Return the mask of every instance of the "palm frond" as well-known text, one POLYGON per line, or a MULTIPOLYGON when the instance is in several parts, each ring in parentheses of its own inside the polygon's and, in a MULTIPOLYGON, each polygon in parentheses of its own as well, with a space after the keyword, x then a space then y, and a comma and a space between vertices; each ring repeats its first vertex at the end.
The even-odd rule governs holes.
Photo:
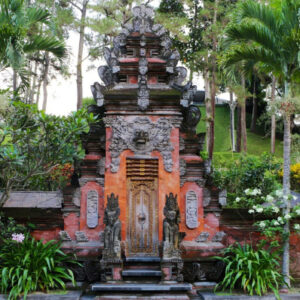
POLYGON ((241 3, 240 14, 240 18, 243 19, 249 18, 255 20, 260 23, 266 26, 270 31, 274 32, 278 32, 278 30, 280 23, 279 12, 273 9, 268 5, 263 5, 258 1, 248 0, 241 3))
POLYGON ((52 36, 44 36, 36 35, 31 41, 24 45, 24 52, 29 53, 27 52, 42 51, 47 51, 52 53, 56 56, 60 58, 66 55, 66 48, 63 42, 60 41, 56 38, 52 36))
POLYGON ((254 63, 262 62, 267 65, 272 66, 272 68, 277 70, 281 70, 282 68, 277 57, 272 52, 267 50, 262 47, 257 45, 257 46, 245 44, 237 45, 232 46, 224 56, 222 62, 222 64, 225 68, 229 66, 246 60, 250 60, 254 63))
POLYGON ((246 22, 242 22, 244 23, 229 26, 226 31, 227 38, 226 39, 230 43, 238 41, 245 41, 243 42, 251 41, 255 42, 268 49, 274 52, 279 52, 278 49, 279 45, 277 40, 273 33, 269 29, 269 28, 259 23, 255 23, 257 24, 246 22))
POLYGON ((29 7, 27 9, 28 24, 31 25, 37 22, 44 22, 48 20, 50 16, 49 12, 47 10, 39 8, 29 7))

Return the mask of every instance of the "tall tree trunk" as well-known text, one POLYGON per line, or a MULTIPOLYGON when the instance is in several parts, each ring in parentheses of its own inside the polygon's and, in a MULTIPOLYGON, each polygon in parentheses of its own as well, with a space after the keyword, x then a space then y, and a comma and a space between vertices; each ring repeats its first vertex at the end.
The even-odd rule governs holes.
POLYGON ((16 70, 13 70, 13 91, 16 92, 17 90, 17 74, 16 70))
MULTIPOLYGON (((242 151, 246 153, 247 151, 247 137, 246 120, 246 97, 244 97, 241 107, 241 129, 242 147, 242 151)), ((246 89, 245 80, 245 78, 243 74, 242 77, 242 85, 244 90, 246 89)))
POLYGON ((251 132, 255 132, 256 131, 257 115, 257 104, 256 89, 255 76, 254 78, 253 95, 252 97, 253 101, 252 113, 251 124, 250 128, 251 132))
POLYGON ((37 88, 36 99, 35 104, 36 102, 37 107, 39 106, 40 96, 41 87, 42 83, 42 78, 40 78, 38 82, 37 88))
POLYGON ((241 131, 242 133, 241 124, 241 106, 238 102, 237 107, 237 128, 236 145, 236 152, 241 152, 241 140, 242 142, 241 134, 242 136, 241 131))
MULTIPOLYGON (((290 194, 290 160, 291 138, 291 133, 290 135, 291 127, 291 117, 288 110, 284 116, 284 152, 283 157, 284 155, 283 178, 283 198, 284 206, 283 211, 285 215, 290 213, 290 201, 288 198, 290 194)), ((289 268, 289 254, 290 232, 290 225, 287 219, 284 227, 284 231, 283 233, 284 237, 283 248, 282 271, 283 276, 286 283, 283 288, 286 288, 290 286, 289 268)), ((285 81, 285 97, 287 98, 289 94, 289 85, 287 81, 285 81)))
POLYGON ((46 111, 47 105, 48 92, 47 91, 48 82, 49 64, 49 52, 46 52, 45 55, 45 66, 44 70, 43 87, 43 103, 42 110, 46 111))
MULTIPOLYGON (((275 150, 276 132, 276 119, 275 114, 272 114, 271 119, 271 153, 274 154, 275 154, 275 150)), ((275 93, 276 83, 276 79, 274 75, 272 75, 272 83, 271 98, 271 102, 274 102, 275 100, 275 93)))
POLYGON ((230 108, 230 129, 231 135, 232 151, 234 152, 236 151, 235 138, 235 113, 236 101, 233 100, 233 94, 230 90, 230 100, 229 104, 230 108))
POLYGON ((209 71, 206 69, 204 72, 205 90, 205 97, 206 115, 206 150, 209 154, 209 149, 211 134, 210 132, 211 128, 211 124, 210 126, 212 112, 211 103, 211 98, 210 100, 211 94, 211 88, 209 76, 209 71))
POLYGON ((37 77, 38 61, 35 61, 34 71, 32 84, 29 95, 29 100, 31 104, 34 103, 34 96, 36 92, 37 84, 36 85, 37 77))
MULTIPOLYGON (((283 187, 284 209, 284 215, 291 213, 290 212, 290 200, 286 198, 290 195, 290 149, 291 145, 290 128, 291 124, 290 119, 290 115, 286 115, 284 119, 284 156, 283 179, 283 187)), ((285 287, 290 287, 289 268, 289 244, 290 236, 289 221, 287 220, 284 226, 284 237, 285 239, 283 245, 282 273, 284 277, 287 286, 285 287)))
POLYGON ((82 63, 83 55, 84 37, 85 25, 88 0, 84 0, 86 1, 83 1, 83 5, 81 11, 81 17, 79 31, 79 43, 77 61, 77 80, 76 78, 77 84, 77 110, 81 108, 82 106, 82 99, 83 95, 82 86, 82 63))

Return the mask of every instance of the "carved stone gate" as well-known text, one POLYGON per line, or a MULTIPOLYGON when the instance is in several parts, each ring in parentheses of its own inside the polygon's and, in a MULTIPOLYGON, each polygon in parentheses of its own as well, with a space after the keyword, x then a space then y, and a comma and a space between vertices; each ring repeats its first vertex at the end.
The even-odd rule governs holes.
POLYGON ((128 219, 126 245, 126 256, 158 256, 158 213, 157 209, 158 205, 158 159, 127 159, 127 199, 128 203, 127 208, 127 217, 128 219))

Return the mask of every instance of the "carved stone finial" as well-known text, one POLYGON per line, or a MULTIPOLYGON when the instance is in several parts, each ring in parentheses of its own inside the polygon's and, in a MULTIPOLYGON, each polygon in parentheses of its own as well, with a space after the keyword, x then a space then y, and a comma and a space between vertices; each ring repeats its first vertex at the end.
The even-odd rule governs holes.
POLYGON ((103 106, 104 102, 103 89, 104 91, 105 87, 101 85, 97 82, 95 82, 94 85, 91 85, 91 89, 94 99, 99 107, 103 106))
POLYGON ((121 249, 120 245, 121 235, 121 223, 119 219, 120 211, 118 200, 118 196, 115 196, 113 192, 112 194, 107 196, 107 205, 104 214, 104 223, 106 226, 104 232, 104 241, 103 260, 107 260, 120 259, 121 257, 121 249))

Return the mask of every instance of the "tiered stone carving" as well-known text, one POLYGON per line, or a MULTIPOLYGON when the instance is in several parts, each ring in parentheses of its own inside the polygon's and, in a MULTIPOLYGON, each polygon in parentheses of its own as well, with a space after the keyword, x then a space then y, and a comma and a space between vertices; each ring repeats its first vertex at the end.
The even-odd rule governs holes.
POLYGON ((163 155, 164 167, 167 172, 172 172, 173 165, 172 156, 172 152, 174 149, 170 141, 170 135, 172 127, 172 120, 165 118, 160 118, 154 123, 147 117, 137 117, 131 121, 119 116, 117 117, 109 117, 105 118, 106 127, 112 127, 112 136, 109 148, 111 155, 111 163, 110 168, 113 173, 118 172, 120 161, 119 155, 126 149, 132 150, 136 155, 149 155, 154 150, 158 150, 163 155))

